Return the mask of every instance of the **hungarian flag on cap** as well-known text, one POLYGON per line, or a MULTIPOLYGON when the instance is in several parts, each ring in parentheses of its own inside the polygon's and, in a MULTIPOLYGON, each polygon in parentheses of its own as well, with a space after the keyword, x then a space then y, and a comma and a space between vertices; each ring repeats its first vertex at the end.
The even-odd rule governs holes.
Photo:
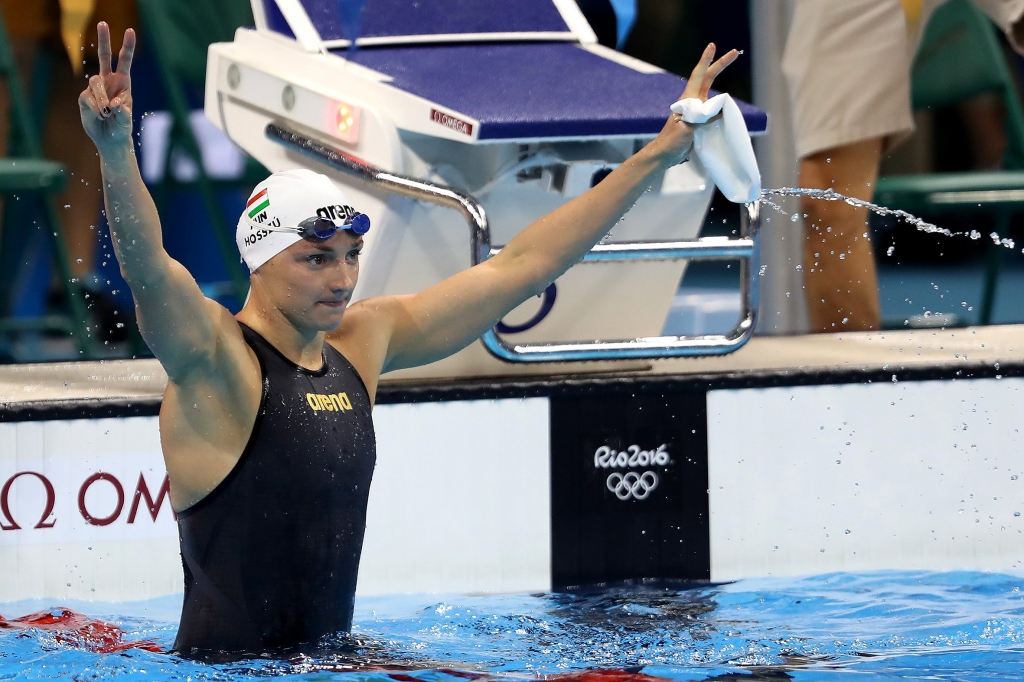
POLYGON ((269 189, 265 188, 249 199, 246 206, 247 214, 250 219, 252 219, 263 210, 267 209, 270 205, 268 190, 269 189))

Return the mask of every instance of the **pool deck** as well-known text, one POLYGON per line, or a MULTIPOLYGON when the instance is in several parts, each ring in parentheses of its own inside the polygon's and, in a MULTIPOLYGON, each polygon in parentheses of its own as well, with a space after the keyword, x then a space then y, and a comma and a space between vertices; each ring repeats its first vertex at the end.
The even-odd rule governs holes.
MULTIPOLYGON (((627 372, 592 372, 583 364, 580 372, 568 373, 560 366, 558 373, 464 379, 442 382, 382 380, 378 393, 380 403, 413 401, 549 395, 564 390, 588 390, 600 385, 614 390, 625 385, 681 386, 695 389, 908 380, 979 378, 1024 375, 1024 324, 946 329, 889 330, 884 332, 755 337, 736 353, 720 356, 661 360, 627 372)), ((105 411, 122 416, 129 414, 156 414, 167 379, 156 359, 11 365, 0 366, 0 420, 71 418, 67 413, 105 411)))

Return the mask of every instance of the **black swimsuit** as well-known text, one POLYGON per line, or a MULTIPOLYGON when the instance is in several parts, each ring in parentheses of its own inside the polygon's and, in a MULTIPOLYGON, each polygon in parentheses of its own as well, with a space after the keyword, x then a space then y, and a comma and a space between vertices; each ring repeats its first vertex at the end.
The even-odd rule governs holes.
POLYGON ((325 634, 347 632, 351 626, 356 580, 363 538, 369 489, 376 456, 370 399, 362 380, 342 354, 326 343, 322 370, 312 371, 296 366, 254 331, 242 324, 243 335, 259 359, 263 381, 261 404, 248 442, 235 468, 211 493, 177 517, 185 579, 185 599, 175 649, 185 655, 207 655, 216 652, 257 653, 312 643, 325 634))

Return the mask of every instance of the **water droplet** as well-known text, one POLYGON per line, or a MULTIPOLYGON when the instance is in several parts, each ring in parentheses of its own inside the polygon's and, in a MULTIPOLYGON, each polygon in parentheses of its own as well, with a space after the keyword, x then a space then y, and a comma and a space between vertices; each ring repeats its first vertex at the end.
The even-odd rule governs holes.
POLYGON ((83 259, 79 258, 80 259, 76 259, 76 263, 82 263, 83 261, 83 259))
POLYGON ((894 252, 895 248, 894 246, 889 246, 886 252, 887 257, 888 256, 892 256, 894 252))
POLYGON ((69 209, 71 208, 70 204, 65 204, 64 207, 65 209, 69 209))
POLYGON ((838 465, 842 464, 840 459, 836 459, 835 462, 838 465))
POLYGON ((848 535, 851 534, 851 530, 849 529, 845 529, 844 533, 848 535))
POLYGON ((1019 517, 1020 516, 1020 512, 1019 511, 1015 511, 1014 514, 1015 517, 1019 517))

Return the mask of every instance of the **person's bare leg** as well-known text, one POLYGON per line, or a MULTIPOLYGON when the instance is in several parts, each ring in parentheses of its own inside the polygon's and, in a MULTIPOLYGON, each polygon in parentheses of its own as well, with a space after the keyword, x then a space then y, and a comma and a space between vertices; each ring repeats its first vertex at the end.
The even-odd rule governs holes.
MULTIPOLYGON (((831 332, 859 330, 876 330, 880 328, 880 309, 876 267, 868 230, 868 211, 839 202, 802 198, 801 207, 805 215, 804 268, 806 292, 812 332, 831 332)), ((814 154, 802 160, 800 167, 800 185, 806 188, 833 189, 836 193, 870 201, 878 174, 883 138, 874 138, 814 154)))
POLYGON ((93 268, 97 243, 97 226, 102 198, 100 166, 94 148, 82 127, 77 102, 78 96, 87 82, 84 77, 75 77, 67 58, 62 54, 55 55, 44 139, 44 152, 47 158, 61 161, 69 172, 67 187, 57 198, 63 228, 70 255, 72 272, 79 278, 89 273, 93 268))
POLYGON ((986 171, 1001 169, 1007 142, 1005 127, 1006 114, 1002 99, 993 93, 986 93, 960 103, 958 108, 966 127, 972 153, 974 169, 986 171))

